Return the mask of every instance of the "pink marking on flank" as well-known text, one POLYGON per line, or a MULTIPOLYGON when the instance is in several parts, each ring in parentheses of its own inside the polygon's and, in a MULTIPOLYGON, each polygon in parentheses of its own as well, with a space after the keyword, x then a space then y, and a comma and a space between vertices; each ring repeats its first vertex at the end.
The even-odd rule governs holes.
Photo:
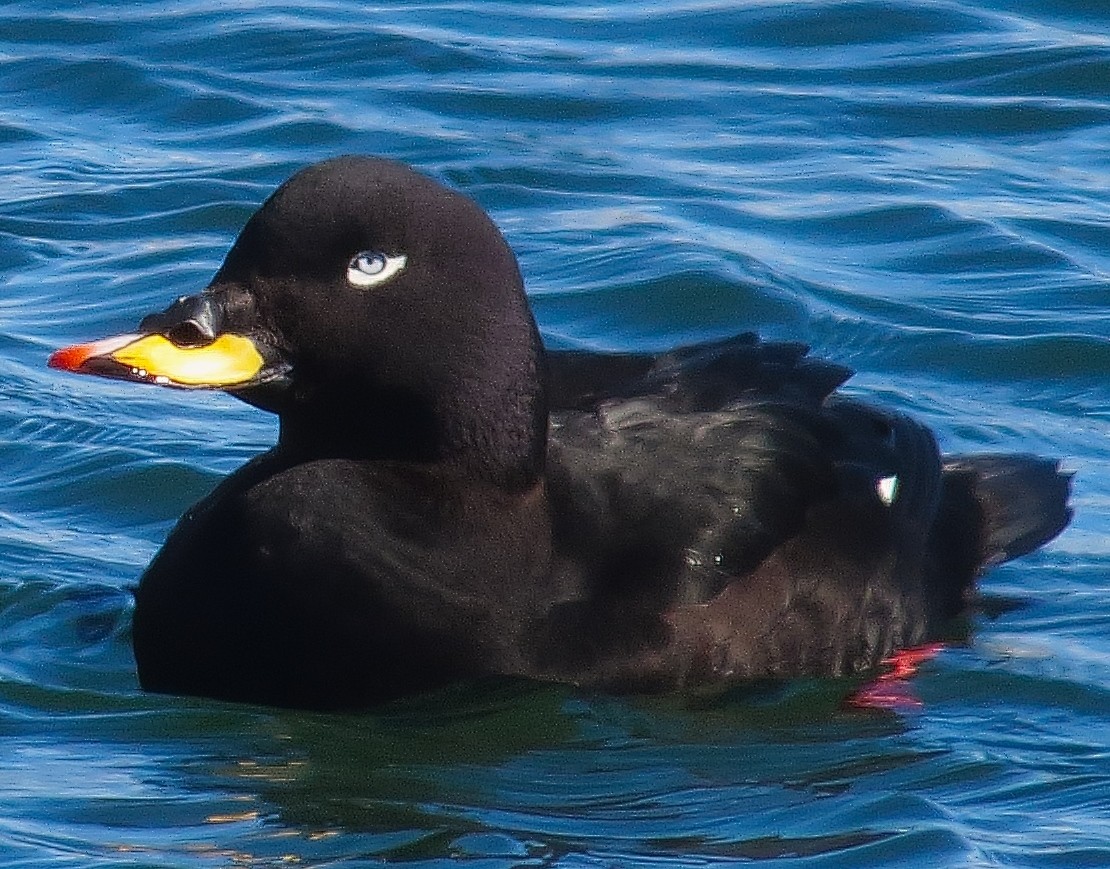
POLYGON ((899 650, 882 662, 889 669, 851 694, 845 703, 852 708, 900 711, 919 709, 923 706, 922 702, 914 693, 910 681, 916 674, 918 667, 936 657, 946 646, 942 643, 933 643, 899 650))

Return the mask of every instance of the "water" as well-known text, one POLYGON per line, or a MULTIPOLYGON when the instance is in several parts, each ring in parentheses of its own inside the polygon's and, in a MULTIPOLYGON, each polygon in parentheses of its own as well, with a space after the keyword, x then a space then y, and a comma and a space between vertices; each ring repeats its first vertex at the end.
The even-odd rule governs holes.
POLYGON ((0 5, 0 733, 0 862, 14 866, 429 865, 676 866, 1110 866, 1110 619, 1107 531, 1110 521, 1110 7, 1100 0, 814 0, 810 2, 406 3, 56 2, 0 5), (922 709, 892 716, 842 710, 838 684, 799 683, 697 704, 605 698, 522 684, 461 688, 362 717, 311 715, 141 694, 132 671, 129 589, 178 515, 229 471, 273 442, 274 420, 225 396, 184 394, 61 375, 43 367, 50 348, 132 328, 138 316, 204 284, 248 214, 295 167, 343 151, 401 158, 479 198, 517 249, 546 339, 559 346, 660 348, 748 329, 809 342, 817 353, 856 367, 850 390, 916 413, 936 429, 946 449, 1030 451, 1062 456, 1076 472, 1075 525, 1045 551, 989 574, 971 643, 942 653, 914 682, 922 709))

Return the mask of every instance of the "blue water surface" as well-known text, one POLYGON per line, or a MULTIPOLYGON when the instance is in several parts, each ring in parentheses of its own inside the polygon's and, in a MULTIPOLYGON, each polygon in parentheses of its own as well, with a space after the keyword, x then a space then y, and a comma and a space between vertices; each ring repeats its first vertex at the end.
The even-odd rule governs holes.
POLYGON ((21 867, 418 865, 616 867, 1110 866, 1110 6, 1102 0, 613 0, 609 2, 159 2, 19 0, 0 4, 0 865, 21 867), (1046 550, 988 574, 970 643, 943 651, 913 682, 923 708, 893 715, 845 710, 840 685, 795 682, 700 703, 585 696, 564 688, 518 685, 459 688, 362 717, 303 714, 140 693, 129 646, 130 588, 182 511, 275 437, 275 420, 224 395, 182 393, 63 375, 44 366, 53 347, 132 329, 140 316, 204 285, 245 219, 278 182, 307 162, 350 151, 402 159, 479 199, 517 250, 543 332, 551 345, 651 350, 755 328, 856 368, 849 390, 916 414, 935 428, 946 450, 1028 451, 1058 456, 1075 472, 1075 524, 1046 550))

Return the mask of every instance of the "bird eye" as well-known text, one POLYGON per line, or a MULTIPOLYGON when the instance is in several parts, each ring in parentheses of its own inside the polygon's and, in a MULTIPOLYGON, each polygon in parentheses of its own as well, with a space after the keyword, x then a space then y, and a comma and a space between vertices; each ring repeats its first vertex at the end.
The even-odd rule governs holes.
POLYGON ((374 251, 363 251, 352 258, 348 264, 347 279, 352 286, 364 288, 382 283, 390 279, 404 267, 407 259, 405 255, 396 255, 392 256, 374 251))

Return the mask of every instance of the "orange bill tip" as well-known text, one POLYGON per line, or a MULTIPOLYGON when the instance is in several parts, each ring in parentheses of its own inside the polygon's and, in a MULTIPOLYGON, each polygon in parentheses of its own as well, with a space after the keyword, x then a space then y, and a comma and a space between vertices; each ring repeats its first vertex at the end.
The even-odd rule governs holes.
POLYGON ((92 342, 76 345, 60 349, 51 354, 47 363, 49 367, 72 372, 80 372, 85 364, 92 358, 109 356, 114 352, 138 340, 142 336, 138 334, 125 334, 92 342))

